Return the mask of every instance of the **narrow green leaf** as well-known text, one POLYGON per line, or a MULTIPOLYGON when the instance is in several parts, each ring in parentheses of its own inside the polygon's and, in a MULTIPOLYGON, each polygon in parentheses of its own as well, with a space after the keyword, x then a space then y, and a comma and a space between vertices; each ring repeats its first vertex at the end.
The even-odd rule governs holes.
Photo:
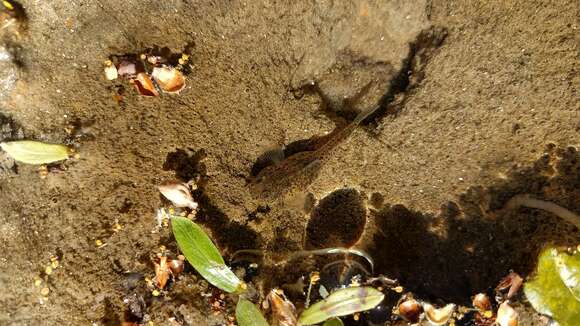
POLYGON ((51 144, 35 141, 24 140, 22 141, 13 141, 0 143, 0 147, 5 151, 15 160, 23 163, 32 164, 46 164, 67 159, 72 151, 67 146, 58 144, 51 144))
POLYGON ((580 253, 575 252, 572 256, 565 252, 560 252, 554 248, 548 248, 541 253, 538 262, 537 273, 535 278, 525 284, 524 289, 525 295, 536 311, 552 317, 562 326, 575 326, 580 319, 580 302, 576 296, 578 294, 580 274, 580 253))
POLYGON ((344 326, 344 324, 341 319, 337 318, 331 318, 333 319, 329 319, 322 325, 325 326, 344 326))
POLYGON ((197 224, 186 218, 178 216, 171 216, 171 222, 174 235, 180 249, 193 267, 211 284, 229 293, 240 292, 245 291, 245 284, 225 265, 224 261, 219 252, 208 236, 197 224))
POLYGON ((316 303, 303 312, 299 318, 299 325, 310 325, 322 322, 333 317, 337 317, 349 315, 354 313, 368 310, 373 308, 379 304, 384 298, 384 294, 372 287, 350 287, 335 291, 325 299, 316 303))
POLYGON ((239 326, 268 326, 268 323, 259 310, 253 303, 245 299, 239 299, 236 309, 236 319, 239 326))

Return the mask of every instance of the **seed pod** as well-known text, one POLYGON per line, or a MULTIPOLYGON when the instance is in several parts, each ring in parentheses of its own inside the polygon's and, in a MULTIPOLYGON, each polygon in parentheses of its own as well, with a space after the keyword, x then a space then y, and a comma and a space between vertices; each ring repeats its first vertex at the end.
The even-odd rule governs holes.
POLYGON ((170 201, 177 207, 188 207, 193 210, 197 209, 198 203, 194 201, 189 189, 185 184, 178 182, 172 182, 164 185, 158 186, 158 188, 162 195, 170 201))
POLYGON ((140 94, 144 96, 156 97, 159 96, 159 92, 155 89, 155 87, 150 77, 145 73, 141 72, 136 75, 135 79, 132 80, 132 81, 140 94))
POLYGON ((163 67, 154 67, 151 76, 157 83, 162 90, 167 93, 179 93, 185 86, 185 79, 183 75, 180 71, 175 68, 163 67))
POLYGON ((438 309, 428 303, 424 303, 423 308, 425 312, 425 315, 429 322, 434 325, 439 326, 447 324, 454 312, 456 307, 454 304, 449 304, 442 308, 438 309))
POLYGON ((184 262, 185 258, 183 255, 179 255, 178 258, 179 259, 174 259, 170 261, 170 268, 173 273, 174 276, 178 276, 184 269, 184 262))
POLYGON ((481 312, 490 311, 492 308, 491 302, 489 298, 486 294, 482 293, 479 293, 473 297, 472 303, 474 307, 478 309, 481 312))
POLYGON ((518 326, 518 313, 509 305, 507 301, 506 301, 500 305, 497 313, 497 317, 496 321, 498 325, 503 326, 518 326))
POLYGON ((415 299, 409 298, 399 304, 398 310, 398 314, 406 320, 411 323, 415 323, 419 322, 420 317, 422 310, 421 306, 415 299))

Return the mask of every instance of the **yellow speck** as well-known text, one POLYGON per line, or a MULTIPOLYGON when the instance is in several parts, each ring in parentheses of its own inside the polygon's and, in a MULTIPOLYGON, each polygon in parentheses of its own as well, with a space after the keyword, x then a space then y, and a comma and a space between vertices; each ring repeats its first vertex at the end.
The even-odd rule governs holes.
POLYGON ((44 287, 46 288, 42 288, 40 292, 42 294, 40 295, 47 296, 49 294, 50 290, 48 287, 44 287))
POLYGON ((166 250, 166 247, 163 245, 162 244, 159 248, 159 250, 163 252, 164 251, 166 250))
POLYGON ((51 266, 47 266, 45 269, 45 274, 47 275, 51 275, 53 271, 53 268, 51 266))
POLYGON ((78 153, 74 153, 73 156, 74 159, 79 159, 80 158, 80 154, 78 153))
POLYGON ((402 293, 404 289, 403 288, 402 286, 398 286, 392 289, 394 290, 394 291, 398 293, 402 293))
POLYGON ((310 283, 312 284, 316 284, 320 279, 320 277, 319 272, 315 272, 317 271, 310 273, 310 283))
POLYGON ((55 260, 51 262, 51 266, 54 270, 55 269, 59 267, 59 262, 56 260, 55 260))
POLYGON ((489 310, 487 312, 486 310, 483 314, 485 318, 491 318, 493 316, 493 312, 489 310))
POLYGON ((46 178, 48 174, 48 169, 46 165, 41 165, 38 169, 39 174, 42 179, 46 178))
POLYGON ((113 65, 112 61, 110 60, 106 60, 105 62, 104 60, 104 65, 108 67, 113 65))
POLYGON ((155 324, 151 321, 149 321, 148 324, 148 326, 152 326, 155 324))
POLYGON ((56 261, 59 259, 55 256, 52 256, 50 259, 51 262, 56 261))
POLYGON ((116 232, 120 232, 118 231, 122 230, 122 225, 118 223, 115 223, 113 227, 113 231, 116 232))
POLYGON ((160 295, 160 292, 157 290, 153 290, 152 293, 152 295, 156 297, 160 295))
POLYGON ((357 321, 360 319, 360 315, 359 313, 355 313, 353 316, 353 318, 356 322, 357 321))
POLYGON ((14 8, 12 4, 8 1, 4 0, 3 3, 4 7, 9 10, 14 10, 14 8))
POLYGON ((95 242, 96 246, 99 247, 103 245, 103 243, 100 239, 96 239, 95 242))
POLYGON ((40 279, 36 279, 34 283, 34 285, 38 287, 39 286, 42 284, 42 280, 40 279))

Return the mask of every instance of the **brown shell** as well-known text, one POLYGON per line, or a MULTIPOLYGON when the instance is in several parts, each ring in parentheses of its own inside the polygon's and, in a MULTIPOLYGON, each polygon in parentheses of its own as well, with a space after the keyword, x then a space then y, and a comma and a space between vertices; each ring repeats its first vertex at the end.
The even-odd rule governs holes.
POLYGON ((157 83, 162 90, 167 93, 179 93, 185 86, 185 78, 182 72, 175 68, 165 67, 155 67, 152 71, 151 76, 157 83))
POLYGON ((135 78, 135 79, 132 80, 139 93, 144 96, 155 96, 153 97, 159 96, 159 94, 154 85, 150 77, 145 73, 138 73, 135 78))
POLYGON ((421 305, 415 300, 411 298, 401 302, 398 308, 399 315, 408 321, 412 323, 416 323, 419 321, 422 310, 421 305))

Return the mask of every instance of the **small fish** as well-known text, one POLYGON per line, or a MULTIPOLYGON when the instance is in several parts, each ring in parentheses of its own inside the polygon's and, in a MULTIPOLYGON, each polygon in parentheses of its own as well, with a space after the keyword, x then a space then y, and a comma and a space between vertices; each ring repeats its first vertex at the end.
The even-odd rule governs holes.
POLYGON ((381 106, 378 105, 369 110, 359 113, 353 121, 345 126, 337 128, 329 134, 324 136, 317 136, 305 141, 301 141, 301 147, 309 150, 296 152, 288 156, 280 162, 263 168, 251 181, 250 186, 250 190, 253 196, 265 200, 273 200, 281 197, 295 190, 303 190, 314 181, 327 158, 334 148, 351 135, 360 123, 376 111, 381 106))

